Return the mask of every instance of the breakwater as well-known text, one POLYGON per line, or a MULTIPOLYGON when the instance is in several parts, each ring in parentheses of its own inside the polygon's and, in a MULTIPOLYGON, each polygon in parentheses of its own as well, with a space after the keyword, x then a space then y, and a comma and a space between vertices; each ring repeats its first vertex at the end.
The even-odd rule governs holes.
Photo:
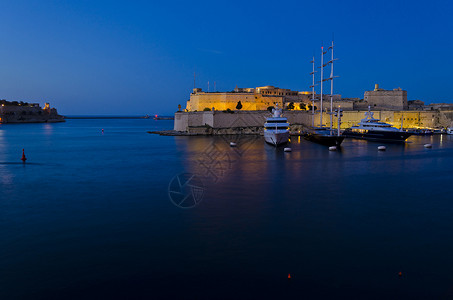
POLYGON ((140 116, 65 116, 66 119, 146 119, 150 117, 140 116))

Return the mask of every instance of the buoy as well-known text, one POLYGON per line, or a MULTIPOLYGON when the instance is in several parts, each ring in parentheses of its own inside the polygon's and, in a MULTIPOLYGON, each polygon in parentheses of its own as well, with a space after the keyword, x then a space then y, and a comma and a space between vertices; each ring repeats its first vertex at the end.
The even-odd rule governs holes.
POLYGON ((335 146, 330 146, 329 149, 329 151, 336 151, 337 149, 337 147, 335 146))
POLYGON ((288 279, 291 279, 291 276, 292 275, 288 274, 288 279))
POLYGON ((233 142, 230 142, 230 146, 232 147, 236 147, 237 144, 233 142))
POLYGON ((24 152, 24 148, 23 151, 23 152, 21 160, 25 163, 25 162, 27 159, 24 152))
POLYGON ((398 276, 402 277, 400 276, 402 276, 402 272, 398 272, 398 276))
POLYGON ((432 148, 432 144, 425 144, 424 147, 427 148, 432 148))
POLYGON ((386 146, 378 146, 378 150, 381 151, 385 151, 386 150, 386 146))
POLYGON ((292 149, 288 147, 289 148, 284 148, 284 152, 291 152, 292 150, 292 149))

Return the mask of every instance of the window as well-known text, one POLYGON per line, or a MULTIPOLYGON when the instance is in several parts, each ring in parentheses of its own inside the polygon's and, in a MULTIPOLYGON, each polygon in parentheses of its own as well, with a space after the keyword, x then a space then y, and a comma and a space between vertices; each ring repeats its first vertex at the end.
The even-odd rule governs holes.
POLYGON ((267 123, 287 123, 285 121, 281 120, 271 120, 267 121, 267 123))

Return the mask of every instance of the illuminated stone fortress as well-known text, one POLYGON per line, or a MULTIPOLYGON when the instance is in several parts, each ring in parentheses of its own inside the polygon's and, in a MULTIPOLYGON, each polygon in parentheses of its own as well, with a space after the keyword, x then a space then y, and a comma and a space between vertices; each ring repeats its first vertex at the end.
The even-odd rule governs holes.
POLYGON ((186 111, 191 112, 197 111, 218 110, 235 110, 240 100, 243 110, 253 111, 258 110, 266 110, 272 106, 287 107, 291 102, 295 110, 306 110, 311 98, 311 92, 301 92, 284 89, 272 86, 264 86, 253 88, 240 88, 236 87, 232 92, 204 92, 199 88, 195 88, 191 94, 186 106, 186 111))
MULTIPOLYGON (((312 114, 312 92, 301 92, 270 86, 264 86, 253 88, 236 88, 232 91, 226 92, 204 92, 199 88, 194 88, 184 110, 179 109, 175 114, 174 130, 196 134, 234 134, 247 132, 256 133, 263 125, 263 119, 269 115, 268 109, 277 105, 285 110, 285 115, 293 126, 292 130, 302 130, 296 126, 308 126, 320 124, 322 111, 322 126, 329 126, 330 95, 323 94, 323 106, 321 111, 320 104, 320 94, 314 94, 314 103, 315 114, 312 114)), ((374 90, 364 91, 364 98, 343 98, 339 95, 333 95, 333 108, 340 106, 344 112, 341 128, 347 128, 358 123, 370 106, 376 117, 394 126, 408 128, 439 128, 453 126, 453 104, 443 103, 425 105, 423 101, 417 100, 408 100, 407 91, 400 88, 388 90, 381 88, 376 84, 374 90)))

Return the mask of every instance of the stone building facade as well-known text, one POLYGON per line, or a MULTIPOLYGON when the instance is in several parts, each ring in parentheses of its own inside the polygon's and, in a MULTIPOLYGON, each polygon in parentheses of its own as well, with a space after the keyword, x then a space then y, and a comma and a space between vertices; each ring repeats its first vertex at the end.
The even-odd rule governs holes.
POLYGON ((226 109, 236 110, 236 106, 240 100, 242 105, 242 110, 265 110, 270 106, 274 106, 277 104, 281 107, 283 107, 284 97, 280 95, 264 95, 260 93, 252 92, 247 92, 240 90, 233 92, 204 92, 200 89, 194 89, 186 106, 186 111, 202 111, 206 109, 213 110, 228 110, 226 109))
MULTIPOLYGON (((301 92, 284 89, 272 86, 264 86, 253 88, 240 88, 236 87, 234 91, 230 92, 204 92, 199 88, 194 89, 190 96, 190 100, 187 102, 185 111, 193 111, 216 110, 235 110, 239 100, 242 105, 242 110, 247 110, 251 111, 260 110, 267 110, 268 107, 277 105, 286 109, 291 102, 294 106, 293 110, 308 110, 312 102, 311 100, 312 96, 311 92, 301 92)), ((333 95, 333 104, 334 108, 341 106, 343 110, 353 110, 353 101, 341 99, 341 95, 333 95)), ((330 95, 323 95, 323 110, 330 109, 330 95)), ((320 94, 315 94, 315 106, 320 110, 320 94)))
POLYGON ((363 101, 359 101, 355 103, 354 109, 357 110, 361 109, 365 109, 369 106, 375 110, 406 110, 409 108, 408 104, 407 95, 407 91, 398 88, 391 90, 380 89, 377 83, 373 91, 365 91, 363 101))

